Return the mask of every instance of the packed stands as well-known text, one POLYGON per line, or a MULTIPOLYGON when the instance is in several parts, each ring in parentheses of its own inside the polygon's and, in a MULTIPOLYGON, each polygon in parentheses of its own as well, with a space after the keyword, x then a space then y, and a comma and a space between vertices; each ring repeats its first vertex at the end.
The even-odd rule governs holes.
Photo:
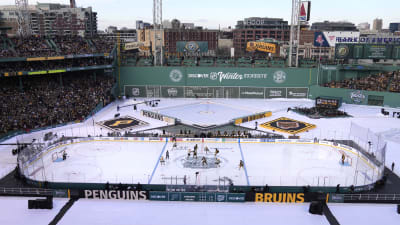
POLYGON ((324 84, 325 87, 336 88, 355 89, 359 90, 374 91, 385 91, 400 92, 399 88, 399 71, 395 72, 380 73, 376 75, 369 75, 365 77, 359 78, 346 79, 341 81, 334 81, 324 84))
POLYGON ((115 43, 108 39, 99 37, 85 38, 78 36, 65 36, 43 37, 33 36, 22 38, 10 38, 3 34, 0 38, 0 58, 21 57, 44 57, 64 55, 77 55, 84 54, 107 53, 111 53, 115 45, 115 43))
POLYGON ((0 135, 4 134, 11 131, 23 130, 28 131, 32 129, 81 120, 90 115, 93 109, 102 101, 105 105, 112 101, 111 90, 115 83, 113 77, 98 74, 94 77, 93 73, 83 72, 77 73, 67 73, 60 76, 49 75, 45 76, 15 77, 4 78, 0 79, 0 103, 2 106, 0 113, 0 135))

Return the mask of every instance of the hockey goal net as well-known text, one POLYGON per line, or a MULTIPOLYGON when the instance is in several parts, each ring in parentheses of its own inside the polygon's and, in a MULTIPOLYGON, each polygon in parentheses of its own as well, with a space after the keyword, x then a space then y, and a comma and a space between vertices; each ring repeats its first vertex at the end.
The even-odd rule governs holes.
POLYGON ((56 152, 55 151, 52 155, 52 161, 55 162, 61 159, 62 159, 60 153, 56 152))

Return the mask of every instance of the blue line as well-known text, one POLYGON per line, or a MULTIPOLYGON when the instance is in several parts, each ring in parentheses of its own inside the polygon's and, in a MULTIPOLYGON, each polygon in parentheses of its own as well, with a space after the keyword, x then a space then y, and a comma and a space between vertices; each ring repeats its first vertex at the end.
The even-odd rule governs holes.
POLYGON ((249 178, 248 175, 245 161, 243 153, 240 142, 240 138, 239 137, 238 142, 240 151, 244 166, 245 173, 247 182, 247 185, 250 186, 249 178))
POLYGON ((164 145, 162 150, 158 158, 155 166, 152 173, 150 178, 148 182, 148 184, 150 184, 157 168, 159 163, 160 159, 164 152, 168 142, 168 138, 166 138, 166 142, 165 145, 164 145))

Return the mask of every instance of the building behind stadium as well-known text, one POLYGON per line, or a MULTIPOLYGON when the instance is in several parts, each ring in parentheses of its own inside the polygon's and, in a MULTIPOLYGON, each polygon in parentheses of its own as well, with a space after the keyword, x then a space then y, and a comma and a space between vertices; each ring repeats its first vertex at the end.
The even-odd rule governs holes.
MULTIPOLYGON (((92 11, 92 7, 82 8, 72 8, 68 5, 48 3, 37 3, 37 5, 30 5, 28 6, 31 34, 43 36, 52 35, 67 35, 92 36, 97 34, 97 12, 92 11)), ((13 36, 17 34, 18 28, 17 19, 18 21, 17 7, 14 5, 8 5, 4 6, 0 6, 0 12, 2 13, 2 17, 5 21, 3 25, 11 28, 7 34, 13 36)))

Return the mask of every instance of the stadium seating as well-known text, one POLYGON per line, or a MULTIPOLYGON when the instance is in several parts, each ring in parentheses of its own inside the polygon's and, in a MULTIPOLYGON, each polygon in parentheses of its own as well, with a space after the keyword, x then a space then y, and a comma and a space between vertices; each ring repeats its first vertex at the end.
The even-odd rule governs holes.
POLYGON ((100 53, 110 53, 116 45, 112 41, 104 38, 97 37, 89 38, 85 38, 78 36, 65 36, 43 37, 32 36, 21 39, 22 38, 10 38, 5 35, 0 35, 0 58, 21 57, 44 57, 66 55, 91 54, 100 53))
POLYGON ((373 75, 369 75, 365 77, 359 78, 354 79, 354 78, 342 80, 343 81, 333 81, 324 84, 325 87, 336 88, 355 89, 359 90, 374 91, 379 91, 386 92, 384 91, 396 92, 400 92, 400 72, 398 71, 393 72, 381 73, 373 75))
POLYGON ((64 73, 62 77, 53 75, 41 76, 36 76, 8 77, 0 79, 0 103, 3 109, 0 113, 0 135, 5 134, 11 131, 23 130, 27 131, 38 128, 80 120, 90 115, 93 109, 101 102, 105 105, 112 101, 111 90, 114 85, 114 78, 109 76, 98 74, 94 77, 93 73, 82 72, 76 73, 64 73))

